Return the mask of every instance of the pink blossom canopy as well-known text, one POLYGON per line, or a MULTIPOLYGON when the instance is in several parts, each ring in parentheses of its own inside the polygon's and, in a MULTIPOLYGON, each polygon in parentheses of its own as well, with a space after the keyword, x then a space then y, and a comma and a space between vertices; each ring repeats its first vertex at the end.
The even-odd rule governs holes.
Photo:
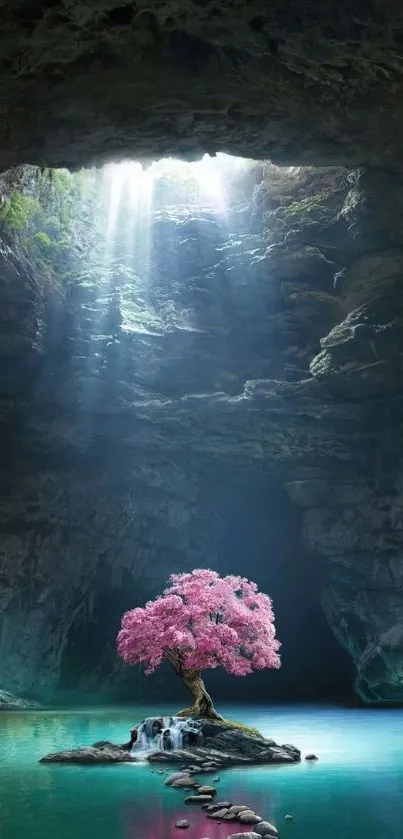
POLYGON ((175 574, 170 577, 169 584, 162 594, 142 608, 136 608, 124 614, 117 642, 118 653, 128 663, 143 663, 147 674, 152 672, 166 659, 179 654, 183 668, 191 670, 222 667, 228 672, 242 677, 256 669, 277 668, 281 665, 278 653, 280 645, 276 639, 271 599, 258 591, 256 584, 238 576, 221 577, 215 571, 197 569, 190 573, 175 574))

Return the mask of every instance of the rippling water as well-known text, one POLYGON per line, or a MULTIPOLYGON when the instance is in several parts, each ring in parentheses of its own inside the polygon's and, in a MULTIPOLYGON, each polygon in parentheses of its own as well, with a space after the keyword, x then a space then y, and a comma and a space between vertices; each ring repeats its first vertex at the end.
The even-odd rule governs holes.
MULTIPOLYGON (((37 760, 47 752, 104 739, 125 742, 131 727, 145 716, 161 713, 162 709, 133 707, 124 709, 0 714, 0 839, 114 839, 223 839, 240 828, 207 820, 202 811, 183 805, 184 793, 164 787, 163 778, 144 765, 125 765, 84 767, 65 765, 40 765, 37 760), (187 816, 192 827, 185 833, 174 828, 175 820, 187 816)), ((281 743, 295 743, 303 752, 314 751, 321 760, 316 764, 303 763, 293 766, 238 769, 222 772, 219 787, 219 798, 250 805, 263 817, 277 824, 282 837, 293 839, 401 839, 403 832, 403 712, 394 710, 326 710, 314 708, 261 708, 238 706, 222 709, 225 715, 246 722, 281 743), (294 822, 284 823, 285 813, 294 815, 294 822)), ((164 707, 164 714, 176 709, 164 707)))

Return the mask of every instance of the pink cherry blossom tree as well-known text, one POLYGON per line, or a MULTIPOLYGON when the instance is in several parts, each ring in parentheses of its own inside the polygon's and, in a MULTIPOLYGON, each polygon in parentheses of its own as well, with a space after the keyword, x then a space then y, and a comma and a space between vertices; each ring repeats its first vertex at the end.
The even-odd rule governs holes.
POLYGON ((173 574, 163 594, 141 608, 136 608, 124 614, 117 640, 118 654, 128 663, 141 663, 149 675, 164 661, 168 661, 194 697, 190 709, 180 712, 182 716, 221 718, 217 713, 201 677, 201 670, 220 667, 231 674, 244 676, 258 669, 280 667, 278 652, 280 645, 276 638, 271 599, 258 591, 256 584, 238 576, 222 576, 211 570, 197 569, 189 573, 173 574))

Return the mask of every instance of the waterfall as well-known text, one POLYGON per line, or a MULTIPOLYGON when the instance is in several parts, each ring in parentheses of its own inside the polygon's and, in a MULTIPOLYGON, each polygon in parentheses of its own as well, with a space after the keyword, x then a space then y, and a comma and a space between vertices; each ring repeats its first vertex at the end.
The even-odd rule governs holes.
POLYGON ((133 747, 133 752, 137 754, 145 752, 176 750, 199 744, 202 738, 198 725, 192 720, 184 719, 176 717, 166 717, 158 718, 152 717, 144 720, 137 728, 137 740, 133 747))

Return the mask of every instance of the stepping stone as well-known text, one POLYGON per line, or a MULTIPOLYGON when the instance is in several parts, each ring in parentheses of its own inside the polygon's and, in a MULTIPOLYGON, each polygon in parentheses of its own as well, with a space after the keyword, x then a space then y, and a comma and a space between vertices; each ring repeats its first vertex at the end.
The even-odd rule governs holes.
POLYGON ((214 819, 221 819, 228 813, 228 809, 222 809, 212 813, 208 814, 208 817, 214 819))
POLYGON ((276 827, 270 823, 266 821, 262 821, 254 826, 254 831, 262 837, 268 837, 266 836, 274 837, 278 837, 278 831, 276 827))
POLYGON ((175 827, 181 829, 186 829, 190 827, 190 823, 187 820, 183 819, 182 820, 178 820, 175 824, 175 827))
POLYGON ((189 779, 189 774, 186 770, 182 772, 176 772, 171 774, 167 777, 165 781, 165 785, 171 786, 174 782, 179 781, 177 780, 189 779))
POLYGON ((198 788, 198 793, 201 795, 208 795, 213 796, 217 794, 217 791, 213 786, 203 785, 198 788))
POLYGON ((198 782, 193 778, 186 776, 178 779, 172 782, 171 786, 174 788, 194 788, 199 786, 198 782))
POLYGON ((196 804, 200 805, 204 803, 210 803, 212 800, 212 796, 208 795, 192 795, 185 798, 184 801, 185 804, 196 804))
POLYGON ((231 813, 238 814, 242 812, 243 811, 250 811, 250 807, 246 805, 232 805, 229 809, 230 814, 231 813))
POLYGON ((257 834, 253 832, 248 832, 246 833, 242 833, 232 834, 227 838, 230 839, 261 839, 261 837, 257 834))
POLYGON ((260 816, 256 815, 253 811, 248 810, 246 811, 242 811, 239 815, 239 821, 243 824, 257 824, 262 821, 260 816))

